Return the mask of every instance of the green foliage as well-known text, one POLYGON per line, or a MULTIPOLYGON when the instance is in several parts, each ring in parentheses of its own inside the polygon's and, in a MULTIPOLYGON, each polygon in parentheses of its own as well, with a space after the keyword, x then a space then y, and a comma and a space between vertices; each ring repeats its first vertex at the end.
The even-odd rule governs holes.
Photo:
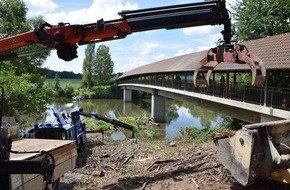
POLYGON ((59 74, 55 74, 54 85, 54 90, 60 94, 61 88, 60 83, 60 79, 58 75, 59 74))
POLYGON ((212 141, 212 136, 211 138, 212 133, 219 133, 224 131, 228 129, 227 128, 221 127, 217 127, 213 128, 207 127, 203 129, 199 129, 194 127, 187 127, 181 130, 184 130, 186 134, 192 138, 193 138, 194 142, 197 143, 202 143, 212 141))
POLYGON ((228 130, 238 130, 242 128, 242 125, 244 125, 247 123, 240 120, 233 118, 225 116, 221 117, 223 118, 222 122, 217 124, 216 127, 206 127, 202 129, 200 129, 193 127, 189 127, 183 128, 181 133, 184 133, 194 140, 195 143, 202 143, 212 141, 212 134, 215 133, 221 133, 228 130))
POLYGON ((80 81, 81 80, 78 80, 82 78, 82 74, 78 73, 78 74, 73 73, 75 72, 67 71, 56 71, 48 69, 42 69, 45 71, 46 75, 46 79, 54 79, 56 72, 62 80, 66 79, 69 80, 76 80, 80 81))
MULTIPOLYGON (((127 116, 125 117, 119 117, 118 120, 122 122, 126 123, 134 127, 134 132, 140 137, 142 136, 148 138, 153 138, 155 137, 155 133, 153 127, 151 126, 146 125, 146 118, 144 117, 135 117, 127 116)), ((109 131, 109 130, 114 126, 110 124, 100 120, 88 118, 87 118, 82 121, 86 124, 86 129, 90 131, 91 130, 109 131)), ((122 130, 126 133, 129 131, 127 130, 122 130)))
POLYGON ((15 68, 11 66, 9 68, 6 64, 5 69, 0 68, 0 85, 4 87, 5 91, 4 111, 4 115, 15 116, 18 121, 19 117, 25 114, 33 114, 37 115, 42 113, 46 108, 46 104, 53 102, 53 92, 51 88, 44 87, 44 77, 38 78, 38 83, 31 83, 31 79, 33 76, 26 74, 20 75, 22 76, 15 75, 15 68))
POLYGON ((242 0, 237 2, 233 8, 236 13, 234 13, 235 25, 237 29, 235 36, 236 40, 241 41, 246 41, 275 35, 288 32, 290 31, 289 19, 290 11, 290 1, 278 0, 267 0, 263 1, 259 0, 242 0))
POLYGON ((223 119, 222 122, 217 125, 219 127, 223 127, 230 130, 237 130, 241 129, 243 125, 247 124, 246 122, 242 121, 241 120, 226 116, 222 116, 223 119))
POLYGON ((149 125, 149 124, 147 121, 148 118, 142 116, 138 117, 127 116, 125 117, 119 117, 118 119, 123 122, 129 124, 134 127, 134 132, 137 134, 138 138, 143 138, 149 139, 147 138, 152 139, 158 135, 156 133, 153 126, 149 125))
POLYGON ((122 90, 119 89, 115 86, 96 86, 92 88, 92 89, 94 93, 94 97, 98 99, 118 99, 122 98, 122 90))
POLYGON ((111 130, 109 129, 113 126, 110 124, 105 122, 105 121, 94 119, 89 118, 85 118, 83 121, 86 125, 86 130, 90 131, 95 130, 106 131, 111 130))
POLYGON ((133 126, 135 131, 138 131, 148 128, 147 123, 147 118, 141 116, 139 117, 125 116, 121 116, 123 117, 119 117, 118 119, 123 122, 129 124, 133 126))
POLYGON ((66 98, 70 98, 70 100, 73 96, 74 92, 74 88, 70 82, 68 83, 66 83, 63 89, 64 95, 66 98))
POLYGON ((187 102, 184 103, 184 104, 190 111, 190 112, 194 117, 199 118, 200 122, 202 126, 211 126, 211 121, 215 121, 218 118, 219 114, 215 112, 203 108, 187 102))
POLYGON ((25 6, 24 2, 19 0, 1 0, 0 3, 0 33, 2 37, 9 35, 14 35, 23 32, 27 29, 26 16, 27 9, 25 6))
POLYGON ((122 90, 118 89, 118 87, 114 85, 109 85, 105 86, 95 86, 91 88, 93 89, 78 89, 75 94, 78 95, 84 96, 87 99, 121 99, 123 95, 122 94, 122 90))
MULTIPOLYGON (((63 100, 61 99, 69 98, 71 99, 75 94, 75 89, 70 80, 64 80, 59 78, 58 73, 55 74, 55 79, 53 81, 49 81, 46 79, 47 84, 54 90, 55 95, 58 100, 63 100)), ((80 80, 78 79, 77 78, 78 85, 80 80)), ((77 85, 75 84, 74 84, 75 86, 77 85)))
POLYGON ((93 85, 93 77, 95 57, 95 44, 90 44, 86 47, 85 52, 85 58, 84 60, 82 69, 83 73, 82 81, 81 82, 81 86, 90 89, 93 85))
POLYGON ((103 85, 114 84, 117 79, 118 78, 113 75, 113 70, 114 64, 111 58, 111 56, 109 52, 109 48, 105 45, 100 45, 95 53, 95 44, 91 44, 86 47, 85 54, 85 58, 83 64, 83 75, 81 83, 81 87, 84 87, 90 89, 94 86, 97 85, 101 86, 103 85))
MULTIPOLYGON (((80 86, 81 79, 76 79, 72 78, 70 79, 64 79, 60 77, 60 85, 62 88, 66 88, 65 87, 67 84, 68 83, 75 89, 79 88, 80 86)), ((54 82, 54 79, 46 79, 45 82, 45 84, 52 83, 54 82)))
POLYGON ((290 88, 290 82, 289 84, 290 77, 290 73, 274 72, 270 72, 269 75, 269 85, 270 87, 285 88, 290 88))
POLYGON ((109 83, 111 78, 112 78, 113 73, 114 63, 111 58, 111 56, 109 52, 109 47, 105 45, 100 45, 97 50, 95 57, 94 66, 94 73, 95 77, 96 85, 105 85, 109 83))
POLYGON ((142 99, 150 99, 151 98, 151 94, 146 92, 138 91, 132 91, 132 96, 134 100, 135 98, 142 99))
MULTIPOLYGON (((5 91, 5 96, 4 115, 13 116, 19 121, 21 116, 28 114, 39 115, 44 111, 47 104, 52 102, 54 93, 52 89, 44 87, 44 71, 38 68, 44 61, 49 54, 50 53, 43 53, 41 54, 33 55, 20 58, 9 61, 4 61, 4 64, 0 64, 0 85, 4 87, 5 91)), ((43 19, 41 17, 37 17, 26 20, 26 14, 27 10, 23 1, 19 0, 2 0, 0 3, 0 37, 5 37, 25 32, 33 29, 36 27, 36 23, 43 19)), ((41 45, 31 45, 33 46, 16 49, 18 51, 25 51, 41 47, 41 45)), ((9 44, 7 44, 8 48, 9 44)))

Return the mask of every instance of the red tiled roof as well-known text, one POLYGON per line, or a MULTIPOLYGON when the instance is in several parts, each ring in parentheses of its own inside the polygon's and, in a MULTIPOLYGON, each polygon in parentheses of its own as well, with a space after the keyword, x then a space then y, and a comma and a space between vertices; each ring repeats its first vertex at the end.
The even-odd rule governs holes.
MULTIPOLYGON (((259 57, 263 61, 265 65, 267 70, 290 70, 290 33, 286 33, 278 35, 259 39, 241 43, 245 45, 252 54, 259 57)), ((123 74, 120 78, 136 75, 145 74, 157 73, 176 72, 193 72, 199 63, 201 59, 205 57, 207 53, 207 50, 179 56, 167 59, 153 63, 142 66, 127 72, 123 74)), ((245 64, 221 63, 216 67, 215 71, 225 71, 229 70, 236 71, 249 70, 251 69, 245 64)))

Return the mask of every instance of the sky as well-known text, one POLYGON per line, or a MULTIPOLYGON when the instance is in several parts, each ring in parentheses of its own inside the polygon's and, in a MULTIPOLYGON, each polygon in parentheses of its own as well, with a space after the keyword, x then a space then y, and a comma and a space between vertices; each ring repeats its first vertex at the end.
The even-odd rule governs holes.
MULTIPOLYGON (((221 32, 224 26, 215 25, 217 26, 204 26, 170 30, 157 30, 134 33, 123 39, 96 44, 96 50, 99 45, 103 44, 109 47, 111 57, 114 63, 114 73, 122 72, 126 72, 143 65, 181 55, 208 49, 216 46, 216 42, 222 38, 221 32)), ((106 21, 120 18, 118 12, 125 10, 131 10, 187 3, 200 2, 204 0, 114 0, 28 0, 24 0, 25 4, 28 9, 27 18, 42 15, 45 21, 56 26, 59 22, 63 22, 73 24, 84 24, 93 23, 102 18, 106 21)), ((85 51, 86 45, 78 47, 78 57, 70 62, 66 62, 58 58, 54 49, 43 66, 47 68, 58 71, 71 71, 75 73, 82 73, 82 66, 85 55, 85 51)), ((227 0, 227 4, 233 5, 236 0, 227 0)))

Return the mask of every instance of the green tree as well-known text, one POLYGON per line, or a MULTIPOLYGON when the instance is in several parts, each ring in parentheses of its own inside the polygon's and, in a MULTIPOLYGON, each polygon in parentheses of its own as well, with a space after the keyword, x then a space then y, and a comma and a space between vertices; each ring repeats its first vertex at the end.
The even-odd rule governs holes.
POLYGON ((27 74, 24 74, 20 76, 15 74, 16 70, 12 65, 10 69, 2 69, 3 65, 0 68, 0 85, 4 87, 5 92, 4 101, 4 115, 11 116, 15 116, 19 122, 20 117, 26 114, 41 115, 46 108, 46 104, 53 101, 53 90, 44 86, 45 85, 39 85, 40 83, 44 83, 45 79, 44 77, 39 78, 39 83, 31 83, 30 80, 31 76, 27 74))
POLYGON ((94 64, 95 58, 94 60, 95 52, 95 44, 90 44, 86 47, 85 52, 85 58, 83 63, 83 67, 82 68, 83 74, 81 82, 81 86, 86 88, 91 89, 93 85, 93 78, 94 64))
POLYGON ((70 82, 69 82, 67 83, 66 83, 63 90, 64 92, 65 97, 68 98, 72 98, 73 97, 74 89, 74 88, 70 82))
MULTIPOLYGON (((26 114, 38 114, 44 111, 47 103, 51 103, 53 94, 50 88, 44 88, 44 72, 38 68, 44 61, 49 54, 42 54, 34 55, 8 61, 4 61, 4 64, 1 64, 0 73, 0 85, 4 86, 5 92, 5 98, 4 115, 16 116, 18 120, 20 116, 26 114)), ((25 32, 34 29, 36 25, 42 18, 38 17, 27 20, 26 17, 27 8, 22 0, 0 0, 0 36, 5 37, 25 32)), ((25 51, 34 48, 40 47, 42 45, 34 45, 31 47, 24 47, 17 50, 18 51, 25 51)), ((9 44, 7 44, 8 48, 9 44)))
POLYGON ((236 40, 241 41, 246 41, 275 35, 288 32, 290 31, 290 25, 289 21, 290 17, 290 0, 263 0, 265 1, 259 0, 242 0, 237 2, 235 6, 231 7, 235 10, 234 17, 235 23, 237 30, 235 34, 236 40))
POLYGON ((57 72, 55 75, 54 83, 54 87, 53 87, 55 91, 59 97, 63 96, 64 92, 63 94, 63 90, 60 84, 60 78, 57 72))
POLYGON ((114 63, 111 58, 111 56, 109 52, 109 47, 108 47, 105 45, 100 45, 97 50, 94 63, 94 73, 97 86, 98 85, 104 85, 109 83, 111 78, 112 78, 113 72, 114 63))
POLYGON ((24 2, 19 0, 1 0, 0 3, 0 33, 1 37, 5 37, 9 35, 13 35, 26 31, 27 27, 26 18, 27 7, 26 9, 24 2))

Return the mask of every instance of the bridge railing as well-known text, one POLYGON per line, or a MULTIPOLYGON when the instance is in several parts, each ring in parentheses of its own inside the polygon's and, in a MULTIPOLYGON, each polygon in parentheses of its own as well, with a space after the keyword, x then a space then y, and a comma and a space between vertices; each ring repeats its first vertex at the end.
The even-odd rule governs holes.
POLYGON ((182 90, 198 93, 214 96, 226 98, 260 105, 265 105, 269 107, 272 107, 281 109, 290 110, 290 89, 271 87, 268 90, 266 97, 265 96, 264 88, 254 87, 248 84, 242 83, 230 84, 227 90, 226 85, 222 85, 219 83, 211 83, 209 87, 203 88, 198 87, 194 87, 192 80, 179 80, 157 79, 153 79, 155 80, 149 79, 144 80, 138 79, 131 79, 124 81, 126 80, 119 81, 119 84, 133 83, 136 84, 152 85, 157 86, 182 90))

